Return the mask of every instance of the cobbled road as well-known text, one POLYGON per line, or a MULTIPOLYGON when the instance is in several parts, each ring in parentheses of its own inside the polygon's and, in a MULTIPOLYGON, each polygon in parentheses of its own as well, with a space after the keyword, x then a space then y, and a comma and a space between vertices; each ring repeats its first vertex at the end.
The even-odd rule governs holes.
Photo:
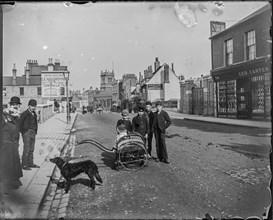
MULTIPOLYGON (((171 164, 166 164, 149 160, 146 166, 137 171, 116 170, 112 168, 114 164, 115 154, 105 152, 91 144, 84 144, 74 147, 74 156, 89 156, 98 166, 104 184, 98 185, 94 191, 88 186, 90 182, 85 174, 80 175, 74 180, 69 193, 69 200, 66 211, 65 219, 73 218, 78 219, 83 218, 92 219, 96 218, 111 219, 126 219, 130 218, 151 219, 161 218, 167 219, 204 218, 206 213, 216 218, 230 218, 235 216, 245 218, 252 216, 262 217, 270 203, 270 192, 268 188, 271 175, 269 169, 269 160, 270 138, 267 134, 271 132, 267 130, 215 124, 177 119, 172 119, 172 124, 167 131, 169 136, 166 140, 169 157, 171 164)), ((115 125, 120 116, 118 113, 88 114, 78 116, 74 126, 76 143, 86 139, 93 139, 98 141, 108 148, 112 149, 116 136, 115 125)), ((155 146, 153 145, 153 156, 155 156, 155 146)), ((136 114, 130 114, 131 118, 136 114)))

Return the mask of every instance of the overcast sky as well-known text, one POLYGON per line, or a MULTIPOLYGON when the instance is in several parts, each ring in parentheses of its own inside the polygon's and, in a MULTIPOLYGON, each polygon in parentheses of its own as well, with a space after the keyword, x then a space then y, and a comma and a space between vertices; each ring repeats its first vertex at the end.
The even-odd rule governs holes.
POLYGON ((37 60, 40 65, 48 65, 48 58, 59 59, 62 65, 67 65, 71 73, 70 77, 71 89, 79 89, 92 87, 99 87, 101 70, 114 70, 116 79, 120 79, 123 74, 132 73, 137 75, 149 66, 154 64, 155 57, 158 57, 161 64, 165 62, 169 64, 173 63, 177 75, 184 75, 186 79, 190 77, 196 77, 210 73, 211 66, 210 43, 210 21, 224 21, 228 27, 265 5, 268 1, 230 2, 224 2, 224 5, 215 5, 213 1, 207 2, 179 2, 179 9, 183 14, 188 7, 196 22, 192 27, 188 27, 180 20, 176 11, 175 2, 157 3, 142 2, 136 3, 131 2, 123 3, 91 3, 84 5, 78 5, 60 2, 50 3, 23 3, 17 2, 14 7, 4 5, 4 28, 4 75, 12 75, 13 63, 16 63, 17 75, 23 75, 27 59, 37 60))

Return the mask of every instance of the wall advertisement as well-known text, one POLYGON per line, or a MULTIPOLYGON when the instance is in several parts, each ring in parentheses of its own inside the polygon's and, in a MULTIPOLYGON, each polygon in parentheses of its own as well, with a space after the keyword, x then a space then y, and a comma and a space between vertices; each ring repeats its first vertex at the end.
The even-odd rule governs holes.
POLYGON ((42 97, 49 98, 57 98, 64 95, 65 94, 61 94, 61 90, 65 91, 64 90, 66 81, 62 73, 42 73, 41 81, 42 93, 42 97), (61 89, 62 88, 64 89, 61 89))

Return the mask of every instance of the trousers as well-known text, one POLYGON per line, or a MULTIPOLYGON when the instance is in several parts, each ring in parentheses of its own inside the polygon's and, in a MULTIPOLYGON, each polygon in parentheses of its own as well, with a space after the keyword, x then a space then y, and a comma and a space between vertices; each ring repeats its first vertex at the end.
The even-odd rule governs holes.
POLYGON ((151 155, 152 149, 152 144, 153 132, 150 132, 148 135, 148 146, 147 151, 149 155, 151 155))
POLYGON ((154 131, 156 142, 156 148, 157 156, 159 160, 168 160, 168 155, 166 146, 165 137, 165 132, 161 132, 161 131, 157 129, 157 130, 154 131))
POLYGON ((36 132, 34 130, 30 129, 22 135, 23 139, 24 146, 23 147, 22 164, 24 166, 35 164, 33 162, 33 156, 35 144, 36 132))

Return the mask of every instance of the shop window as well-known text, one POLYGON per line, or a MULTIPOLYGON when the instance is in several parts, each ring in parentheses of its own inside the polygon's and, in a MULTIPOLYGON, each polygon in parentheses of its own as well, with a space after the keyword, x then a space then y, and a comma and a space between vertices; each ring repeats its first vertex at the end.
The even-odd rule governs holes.
POLYGON ((256 58, 256 45, 255 30, 253 30, 246 33, 246 56, 247 60, 252 60, 256 58))
POLYGON ((264 76, 253 76, 255 77, 251 77, 252 98, 252 112, 254 115, 259 114, 264 114, 265 102, 265 89, 264 76))
POLYGON ((225 64, 228 65, 232 65, 233 63, 233 39, 228 39, 230 40, 225 41, 225 64))
POLYGON ((20 87, 20 96, 24 96, 24 87, 20 87))
POLYGON ((227 115, 225 116, 231 115, 235 115, 237 111, 237 107, 236 90, 236 81, 234 80, 230 80, 228 81, 224 81, 218 82, 218 114, 223 115, 227 115))
POLYGON ((41 95, 41 87, 37 87, 37 95, 41 95))

